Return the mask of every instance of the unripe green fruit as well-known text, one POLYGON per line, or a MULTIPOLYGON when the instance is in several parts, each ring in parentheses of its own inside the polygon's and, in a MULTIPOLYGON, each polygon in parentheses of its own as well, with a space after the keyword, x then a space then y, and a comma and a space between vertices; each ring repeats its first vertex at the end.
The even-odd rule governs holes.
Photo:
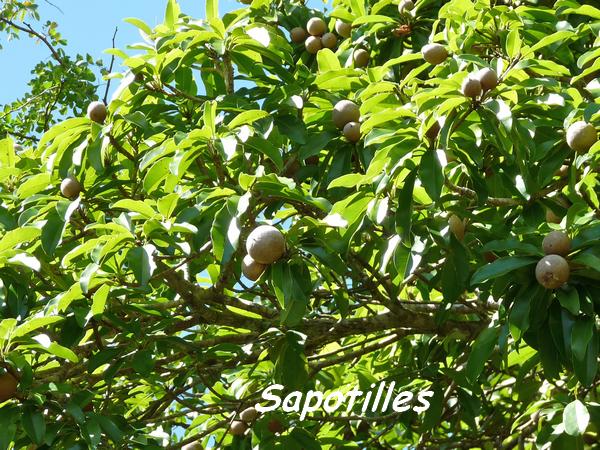
POLYGON ((244 422, 236 420, 235 420, 231 423, 230 430, 229 429, 230 433, 231 434, 235 436, 242 436, 247 431, 248 427, 244 422))
POLYGON ((106 107, 103 102, 95 101, 90 103, 87 109, 87 117, 92 120, 98 123, 102 124, 105 120, 107 115, 107 111, 106 107))
POLYGON ((344 38, 348 38, 351 36, 351 32, 352 28, 351 24, 344 22, 338 19, 335 24, 335 29, 338 34, 342 37, 344 38))
POLYGON ((577 121, 569 126, 566 135, 567 142, 570 148, 578 152, 586 152, 591 146, 595 144, 598 139, 597 133, 594 126, 584 121, 577 121))
POLYGON ((256 262, 267 265, 273 263, 282 257, 286 249, 285 239, 281 232, 275 227, 268 225, 261 225, 253 230, 249 235, 246 242, 246 247, 248 255, 256 262))
POLYGON ((344 136, 351 142, 355 142, 359 141, 361 137, 360 126, 359 122, 349 122, 344 126, 343 131, 344 136))
POLYGON ((324 34, 321 38, 321 43, 324 48, 328 48, 331 49, 335 47, 337 43, 337 38, 334 33, 329 32, 324 34))
POLYGON ((482 92, 482 87, 480 82, 476 79, 469 76, 463 82, 461 86, 461 91, 465 97, 474 98, 478 97, 482 92))
POLYGON ((448 56, 448 52, 444 46, 437 43, 427 44, 428 45, 423 46, 421 50, 424 60, 430 64, 437 65, 443 62, 448 56))
POLYGON ((72 199, 78 196, 81 191, 81 185, 77 179, 73 176, 69 176, 62 181, 60 187, 61 192, 63 196, 67 198, 72 199))
POLYGON ((307 37, 307 33, 303 28, 299 27, 295 27, 290 31, 290 35, 292 42, 297 43, 301 43, 305 41, 307 37))
POLYGON ((413 1, 411 0, 401 0, 398 6, 398 9, 400 13, 405 13, 414 9, 415 5, 413 1))
POLYGON ((568 281, 570 276, 570 268, 568 263, 562 256, 553 254, 544 257, 537 263, 535 271, 536 279, 541 285, 547 289, 556 289, 560 287, 568 281))
POLYGON ((317 17, 312 17, 307 23, 306 29, 310 35, 315 36, 320 36, 324 34, 327 28, 326 24, 321 18, 317 17))
POLYGON ((370 56, 369 52, 367 50, 360 48, 361 49, 357 49, 353 52, 353 56, 354 66, 357 68, 361 68, 367 66, 369 62, 370 56))
POLYGON ((461 241, 464 239, 465 231, 466 226, 464 221, 453 213, 448 219, 449 230, 453 233, 457 240, 461 241))
POLYGON ((342 100, 337 102, 333 109, 332 118, 333 122, 338 129, 343 129, 346 124, 350 122, 358 122, 360 118, 360 111, 358 105, 351 101, 347 100, 342 100))
POLYGON ((247 423, 251 423, 255 421, 258 418, 259 414, 257 410, 253 407, 248 407, 240 413, 240 419, 245 422, 247 423))
POLYGON ((552 254, 564 256, 568 255, 571 249, 571 241, 569 237, 564 233, 560 231, 552 231, 545 237, 542 243, 542 247, 545 254, 548 255, 552 254))
POLYGON ((482 68, 475 74, 475 78, 479 81, 481 86, 484 91, 488 91, 493 89, 497 86, 498 78, 497 74, 494 70, 487 68, 482 68))
POLYGON ((0 403, 4 402, 15 397, 17 390, 18 382, 16 378, 12 374, 8 372, 0 375, 0 403))
POLYGON ((316 54, 322 47, 322 43, 320 38, 315 36, 310 36, 306 39, 305 43, 305 47, 307 51, 311 54, 316 54))
POLYGON ((204 450, 204 448, 199 441, 195 441, 193 442, 185 445, 180 449, 183 450, 204 450))
POLYGON ((249 255, 245 255, 242 262, 242 272, 244 276, 252 281, 256 281, 260 277, 264 271, 266 267, 265 265, 257 262, 249 255))

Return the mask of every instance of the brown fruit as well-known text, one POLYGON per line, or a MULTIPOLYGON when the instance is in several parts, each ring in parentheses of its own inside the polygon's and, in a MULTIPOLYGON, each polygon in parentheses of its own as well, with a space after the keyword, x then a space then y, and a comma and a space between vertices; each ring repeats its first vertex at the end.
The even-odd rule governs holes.
POLYGON ((483 256, 486 262, 489 263, 493 262, 498 259, 498 256, 492 252, 488 251, 483 254, 483 256))
POLYGON ((464 239, 465 231, 465 222, 453 213, 448 219, 449 229, 455 236, 457 240, 461 241, 464 239))
POLYGON ((63 196, 67 198, 72 199, 78 196, 81 191, 81 185, 75 177, 69 176, 62 181, 60 187, 61 192, 63 196))
POLYGON ((95 101, 90 103, 87 109, 87 117, 92 120, 96 122, 101 124, 105 121, 107 114, 107 109, 103 102, 95 101))
POLYGON ((562 217, 560 217, 554 213, 554 211, 547 207, 546 212, 546 221, 547 223, 560 224, 562 221, 562 217))
POLYGON ((335 24, 335 30, 341 37, 345 38, 349 38, 351 35, 352 28, 351 24, 342 21, 338 19, 335 24))
POLYGON ((321 38, 321 43, 324 48, 328 48, 330 49, 334 48, 337 44, 337 38, 334 33, 329 32, 324 34, 321 38))
POLYGON ((255 421, 258 418, 259 414, 257 410, 253 407, 248 407, 240 413, 240 419, 245 422, 247 423, 251 423, 255 421))
POLYGON ((235 420, 231 423, 230 429, 230 433, 235 436, 240 436, 244 435, 244 434, 248 428, 247 424, 241 421, 235 420))
POLYGON ((461 91, 465 97, 474 98, 478 97, 482 92, 482 88, 481 84, 478 79, 468 76, 463 82, 461 86, 461 91))
POLYGON ((204 450, 204 448, 199 441, 195 441, 185 445, 180 449, 183 450, 204 450))
POLYGON ((317 17, 312 17, 307 23, 306 29, 310 35, 315 36, 320 36, 324 34, 327 30, 327 26, 325 22, 321 18, 317 17))
POLYGON ((547 289, 556 289, 560 287, 569 280, 570 272, 569 264, 561 255, 548 255, 544 257, 537 263, 535 271, 536 278, 539 283, 547 289))
POLYGON ((475 78, 479 81, 481 86, 484 91, 488 91, 493 89, 497 86, 498 82, 498 78, 497 74, 494 70, 487 68, 482 68, 475 74, 475 78))
POLYGON ((332 118, 333 122, 337 128, 342 129, 350 122, 358 122, 360 118, 360 111, 358 105, 351 101, 347 100, 342 100, 337 102, 333 109, 332 118))
POLYGON ((266 267, 265 265, 257 262, 249 255, 245 255, 242 262, 242 272, 245 277, 253 281, 255 281, 261 276, 264 271, 266 267))
POLYGON ((320 37, 310 36, 306 39, 305 43, 305 47, 307 51, 311 54, 316 54, 318 51, 322 49, 322 43, 320 37))
POLYGON ((411 0, 401 0, 398 6, 398 9, 400 13, 406 13, 411 10, 414 9, 415 5, 413 1, 411 0))
POLYGON ((554 176, 562 178, 567 176, 569 172, 570 166, 565 164, 564 164, 555 172, 554 176))
POLYGON ((548 255, 554 254, 557 255, 566 256, 570 252, 571 246, 571 241, 569 237, 564 233, 560 231, 553 231, 546 235, 542 243, 542 247, 545 254, 548 255))
POLYGON ((566 133, 566 139, 570 148, 578 152, 586 152, 598 139, 597 133, 594 126, 584 121, 577 121, 569 126, 566 133))
POLYGON ((290 34, 292 42, 296 43, 300 43, 304 42, 307 37, 307 33, 303 28, 299 27, 294 27, 290 32, 290 34))
POLYGON ((271 264, 281 258, 285 252, 286 248, 285 239, 282 233, 275 227, 268 225, 261 225, 254 229, 249 235, 246 242, 246 247, 248 255, 255 261, 266 265, 271 264))
POLYGON ((433 65, 437 65, 443 62, 448 56, 448 52, 444 46, 440 44, 436 43, 431 43, 433 44, 428 44, 422 47, 421 51, 425 61, 433 65))
POLYGON ((272 419, 268 422, 267 426, 268 430, 272 433, 276 434, 281 433, 285 430, 281 422, 277 419, 272 419))
POLYGON ((441 128, 439 121, 435 121, 431 126, 425 133, 426 137, 431 140, 435 140, 440 132, 441 128))
POLYGON ((366 50, 361 48, 359 49, 354 50, 353 55, 354 66, 358 68, 361 68, 367 66, 369 62, 370 56, 369 52, 366 50))
POLYGON ((344 136, 351 142, 355 142, 359 141, 361 137, 360 126, 359 122, 349 122, 344 126, 343 131, 344 136))
POLYGON ((0 403, 4 402, 10 399, 14 398, 17 391, 18 382, 16 378, 12 374, 8 372, 0 375, 0 403))

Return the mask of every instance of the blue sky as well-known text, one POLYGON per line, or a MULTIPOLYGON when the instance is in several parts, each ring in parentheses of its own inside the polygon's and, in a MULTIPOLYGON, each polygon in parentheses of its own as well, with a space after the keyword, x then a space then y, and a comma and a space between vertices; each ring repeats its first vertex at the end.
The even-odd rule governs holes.
MULTIPOLYGON (((135 17, 143 20, 152 27, 163 21, 166 0, 51 0, 60 10, 50 5, 44 0, 39 0, 42 20, 55 20, 59 25, 59 30, 67 40, 69 54, 90 54, 95 58, 102 58, 108 66, 110 56, 102 52, 111 46, 111 40, 115 27, 119 28, 116 40, 116 46, 124 50, 126 45, 141 41, 137 28, 122 21, 127 17, 135 17)), ((0 105, 15 100, 27 91, 27 83, 31 77, 30 72, 37 62, 49 57, 49 51, 45 46, 23 35, 19 41, 6 42, 5 36, 0 36, 0 41, 4 49, 0 51, 0 65, 3 69, 1 77, 2 83, 0 90, 0 105)), ((182 12, 200 18, 205 16, 205 0, 179 0, 182 12)), ((244 6, 234 0, 220 0, 220 13, 244 6)), ((32 23, 33 28, 40 29, 40 24, 32 23)))

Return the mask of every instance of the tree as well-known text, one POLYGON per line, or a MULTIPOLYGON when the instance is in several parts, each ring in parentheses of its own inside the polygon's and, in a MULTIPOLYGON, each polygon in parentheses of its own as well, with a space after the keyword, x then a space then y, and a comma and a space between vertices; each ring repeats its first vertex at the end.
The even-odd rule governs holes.
MULTIPOLYGON (((200 21, 182 14, 175 0, 168 0, 164 23, 152 29, 139 20, 130 20, 146 38, 133 57, 113 49, 127 68, 102 124, 81 116, 63 120, 44 133, 36 145, 16 149, 12 137, 0 141, 2 302, 0 345, 5 372, 18 380, 18 390, 0 409, 0 448, 178 448, 198 440, 206 447, 283 449, 354 448, 585 448, 597 443, 600 424, 598 367, 600 291, 599 150, 593 127, 599 123, 600 8, 574 0, 510 2, 423 0, 401 6, 388 1, 336 0, 328 14, 308 9, 302 2, 258 0, 220 16, 216 0, 206 3, 207 18, 200 21), (287 393, 368 391, 382 381, 395 383, 396 392, 432 392, 425 409, 406 399, 407 411, 362 409, 365 397, 352 409, 298 411, 240 412, 262 402, 263 391, 279 383, 287 393), (241 275, 250 232, 268 223, 285 235, 285 254, 274 262, 259 261, 256 283, 241 275), (290 30, 305 27, 310 17, 321 17, 330 31, 338 29, 336 46, 310 54, 302 42, 290 43, 290 30), (356 143, 345 139, 335 104, 345 99, 359 106, 360 120, 345 112, 361 134, 356 143), (579 120, 591 124, 589 145, 573 145, 568 128, 579 120), (565 257, 568 281, 546 289, 555 273, 542 263, 565 257), (71 176, 83 189, 74 199, 60 197, 60 183, 71 176), (355 69, 352 56, 357 48, 368 51, 368 66, 355 69), (352 24, 351 37, 335 25, 337 20, 352 24), (553 229, 569 236, 553 235, 554 241, 542 241, 553 229)), ((278 234, 263 229, 276 243, 278 234)))

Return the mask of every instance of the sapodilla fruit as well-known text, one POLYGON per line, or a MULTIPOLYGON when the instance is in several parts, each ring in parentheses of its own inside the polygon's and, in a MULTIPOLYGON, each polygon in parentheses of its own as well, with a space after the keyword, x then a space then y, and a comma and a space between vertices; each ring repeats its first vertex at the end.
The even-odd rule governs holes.
POLYGON ((554 254, 564 256, 568 255, 571 249, 571 240, 566 234, 561 231, 553 231, 547 234, 543 240, 542 245, 543 250, 546 255, 554 254))
POLYGON ((441 125, 440 125, 439 121, 436 120, 425 133, 426 137, 431 140, 435 140, 437 137, 441 129, 441 125))
POLYGON ((195 441, 185 445, 180 449, 183 450, 204 450, 204 448, 199 441, 195 441))
POLYGON ((425 61, 433 65, 437 65, 443 62, 448 56, 448 52, 444 46, 440 44, 436 43, 431 43, 433 44, 428 44, 422 47, 421 52, 425 61))
POLYGON ((562 221, 562 217, 560 217, 554 213, 554 211, 547 207, 546 212, 546 221, 547 223, 560 224, 562 221))
POLYGON ((464 221, 456 215, 452 214, 448 220, 449 230, 453 233, 457 240, 461 241, 464 239, 465 231, 466 226, 464 221))
POLYGON ((488 91, 493 89, 497 86, 498 82, 498 77, 497 73, 493 70, 489 68, 482 68, 475 74, 475 78, 480 82, 481 87, 484 91, 488 91))
POLYGON ((69 176, 62 181, 60 187, 61 192, 63 196, 67 198, 72 199, 78 196, 81 191, 81 185, 77 179, 73 176, 69 176))
POLYGON ((337 43, 337 38, 334 33, 329 32, 324 34, 321 38, 321 43, 324 48, 328 48, 331 49, 335 47, 337 43))
POLYGON ((281 422, 277 419, 272 419, 268 422, 267 426, 268 430, 272 433, 276 434, 280 433, 284 431, 284 428, 281 422))
POLYGON ((337 102, 333 109, 332 118, 334 124, 337 128, 342 129, 350 122, 358 122, 360 118, 360 111, 358 105, 351 101, 347 100, 342 100, 337 102))
POLYGON ((247 423, 251 423, 255 421, 258 418, 259 414, 257 410, 253 407, 248 407, 240 413, 240 419, 245 422, 247 423))
POLYGON ((585 152, 599 139, 594 126, 584 121, 577 121, 570 125, 567 130, 566 137, 567 143, 572 150, 579 152, 585 152))
POLYGON ((240 436, 244 435, 244 434, 248 428, 247 424, 242 421, 235 420, 231 423, 229 433, 235 436, 240 436))
POLYGON ((264 271, 266 267, 265 265, 257 262, 249 255, 245 255, 242 261, 242 272, 246 278, 251 279, 249 280, 255 281, 261 276, 264 271))
POLYGON ((544 257, 537 263, 535 273, 537 281, 546 289, 556 289, 560 287, 569 280, 570 272, 570 268, 568 263, 562 256, 553 254, 544 257))
POLYGON ((290 35, 292 42, 296 43, 300 43, 304 42, 307 37, 307 31, 300 27, 295 27, 290 31, 290 35))
POLYGON ((246 242, 246 247, 248 255, 256 262, 267 265, 273 263, 282 257, 286 249, 285 239, 282 233, 275 227, 268 225, 261 225, 254 229, 249 235, 246 242))
POLYGON ((335 30, 338 34, 339 35, 344 38, 348 38, 351 36, 351 32, 352 28, 351 24, 344 22, 338 19, 335 24, 335 30))
POLYGON ((400 13, 405 13, 414 9, 415 5, 413 1, 411 0, 401 0, 398 6, 398 9, 400 13))
POLYGON ((359 122, 349 122, 344 126, 343 131, 344 136, 351 142, 355 142, 359 141, 361 137, 360 126, 359 122))
POLYGON ((102 124, 105 120, 107 115, 107 109, 104 103, 99 101, 95 101, 90 103, 87 109, 87 117, 95 122, 102 124))
POLYGON ((17 391, 18 382, 16 378, 12 374, 8 372, 0 375, 0 403, 4 402, 12 398, 14 398, 17 391))
POLYGON ((479 80, 470 76, 469 76, 463 80, 461 87, 461 91, 465 97, 474 98, 478 97, 482 92, 482 88, 481 84, 479 80))
POLYGON ((309 34, 313 36, 320 36, 324 34, 327 30, 327 26, 325 22, 321 18, 317 17, 312 17, 307 23, 306 29, 309 34))
POLYGON ((353 58, 354 66, 357 68, 361 68, 367 66, 369 62, 370 56, 369 52, 366 50, 361 48, 359 49, 354 50, 353 54, 353 58))
POLYGON ((309 36, 305 41, 305 47, 309 54, 316 54, 318 51, 322 49, 322 43, 320 38, 315 36, 309 36))

